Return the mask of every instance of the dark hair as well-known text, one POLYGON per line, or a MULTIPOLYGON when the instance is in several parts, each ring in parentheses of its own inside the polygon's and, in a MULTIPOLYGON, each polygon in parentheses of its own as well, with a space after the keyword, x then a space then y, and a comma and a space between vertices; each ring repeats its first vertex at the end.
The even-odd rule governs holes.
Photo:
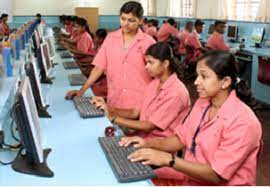
POLYGON ((90 30, 89 26, 87 22, 84 18, 77 18, 76 23, 80 26, 86 27, 85 28, 85 29, 91 36, 92 38, 93 36, 93 35, 90 30))
POLYGON ((240 99, 247 104, 247 105, 252 106, 254 99, 253 95, 247 83, 247 81, 239 79, 238 74, 239 70, 238 63, 234 55, 228 52, 222 51, 210 51, 202 56, 198 61, 205 60, 206 64, 209 68, 215 72, 219 79, 223 79, 224 77, 229 76, 230 77, 232 81, 231 88, 235 90, 238 97, 240 99))
POLYGON ((205 24, 202 20, 198 19, 197 19, 194 24, 195 27, 199 26, 203 26, 205 24))
POLYGON ((120 16, 123 13, 127 13, 125 14, 131 13, 135 16, 140 19, 143 17, 143 11, 144 13, 142 5, 138 2, 134 1, 130 1, 128 2, 127 2, 121 7, 120 12, 120 16))
POLYGON ((174 57, 173 53, 173 49, 172 48, 168 42, 159 42, 150 46, 146 51, 145 55, 149 55, 156 59, 160 60, 162 62, 166 60, 168 60, 170 64, 169 63, 169 67, 170 71, 176 73, 179 79, 181 79, 182 72, 181 69, 180 63, 177 63, 177 62, 174 57))
POLYGON ((41 15, 42 14, 38 13, 37 12, 36 17, 41 17, 41 15))
POLYGON ((4 13, 1 15, 1 20, 6 17, 8 17, 8 14, 4 13))
POLYGON ((175 21, 173 18, 169 18, 167 21, 169 24, 173 26, 173 24, 174 26, 176 22, 175 21))
POLYGON ((154 27, 158 27, 159 21, 155 19, 151 19, 147 22, 150 24, 151 23, 154 27))
POLYGON ((226 22, 225 21, 217 20, 216 20, 214 24, 215 27, 221 24, 226 24, 226 22))
POLYGON ((107 30, 102 28, 98 29, 95 33, 95 34, 97 37, 105 39, 107 35, 107 30))

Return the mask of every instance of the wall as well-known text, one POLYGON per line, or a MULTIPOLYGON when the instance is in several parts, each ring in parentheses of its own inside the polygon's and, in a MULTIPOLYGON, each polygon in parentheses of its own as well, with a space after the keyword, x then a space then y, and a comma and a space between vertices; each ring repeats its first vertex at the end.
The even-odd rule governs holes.
POLYGON ((39 12, 43 15, 53 15, 70 14, 74 14, 74 8, 77 6, 81 6, 98 7, 100 8, 99 13, 100 11, 100 15, 118 15, 120 7, 126 2, 129 0, 86 0, 88 1, 82 0, 13 0, 13 11, 14 15, 20 16, 23 15, 34 15, 38 12, 39 12))
POLYGON ((11 22, 13 21, 12 18, 12 0, 0 0, 0 14, 5 13, 9 14, 9 20, 7 21, 11 22))

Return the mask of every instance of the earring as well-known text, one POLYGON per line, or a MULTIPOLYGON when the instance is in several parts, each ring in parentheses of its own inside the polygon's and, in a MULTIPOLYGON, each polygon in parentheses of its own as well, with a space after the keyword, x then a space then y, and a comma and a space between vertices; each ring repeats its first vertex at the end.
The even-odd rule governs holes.
POLYGON ((222 85, 222 89, 225 89, 225 87, 226 86, 222 85))

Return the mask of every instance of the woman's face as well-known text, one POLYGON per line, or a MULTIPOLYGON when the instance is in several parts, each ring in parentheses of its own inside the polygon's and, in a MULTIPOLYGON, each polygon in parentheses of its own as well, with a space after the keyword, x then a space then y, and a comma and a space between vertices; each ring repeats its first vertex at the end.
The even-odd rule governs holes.
POLYGON ((120 18, 120 24, 122 29, 124 33, 130 33, 135 32, 138 28, 142 21, 142 20, 135 16, 131 13, 121 13, 120 18))
POLYGON ((219 79, 215 72, 206 65, 205 60, 202 60, 198 62, 196 70, 197 74, 197 77, 194 83, 197 89, 197 91, 199 95, 199 97, 204 98, 212 98, 216 96, 224 87, 224 81, 219 79))
POLYGON ((162 76, 167 70, 168 72, 168 63, 169 63, 168 61, 164 62, 162 62, 158 59, 155 58, 150 55, 146 55, 145 60, 146 63, 145 67, 151 77, 158 78, 162 76))

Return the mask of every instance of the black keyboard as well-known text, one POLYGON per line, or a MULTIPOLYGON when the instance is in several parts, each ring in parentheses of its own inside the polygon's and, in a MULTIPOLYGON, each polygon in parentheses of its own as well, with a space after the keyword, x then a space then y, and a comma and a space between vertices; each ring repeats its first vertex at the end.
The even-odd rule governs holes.
POLYGON ((82 118, 86 118, 103 117, 104 115, 104 111, 98 109, 93 105, 90 103, 91 99, 90 97, 74 97, 73 100, 75 106, 77 110, 82 118))
POLYGON ((128 155, 136 150, 133 146, 129 146, 126 148, 120 147, 118 143, 119 142, 121 137, 99 137, 99 142, 103 150, 110 165, 111 166, 116 177, 119 182, 131 182, 148 179, 153 178, 157 177, 156 176, 153 171, 153 169, 149 166, 144 165, 140 162, 136 162, 134 163, 128 160, 127 157, 128 155))
POLYGON ((60 54, 60 57, 63 58, 73 58, 72 54, 71 54, 68 52, 64 52, 60 54))
POLYGON ((78 69, 79 67, 76 62, 72 61, 73 62, 63 62, 63 65, 65 69, 78 69))
POLYGON ((68 75, 68 79, 69 81, 71 86, 77 86, 84 85, 84 84, 87 80, 87 78, 82 74, 70 74, 68 75))

